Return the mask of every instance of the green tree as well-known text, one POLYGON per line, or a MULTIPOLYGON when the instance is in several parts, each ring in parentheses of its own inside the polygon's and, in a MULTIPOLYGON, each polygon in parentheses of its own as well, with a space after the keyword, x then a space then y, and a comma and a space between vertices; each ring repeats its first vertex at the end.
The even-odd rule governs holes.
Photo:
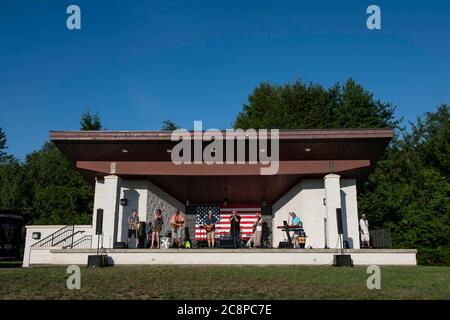
POLYGON ((162 125, 161 130, 164 131, 172 131, 180 128, 181 127, 172 121, 170 120, 166 120, 162 122, 162 125))
POLYGON ((428 112, 413 125, 410 131, 403 131, 401 139, 395 139, 388 151, 385 158, 377 163, 375 170, 370 176, 358 198, 360 212, 365 213, 370 217, 372 228, 389 228, 392 233, 394 247, 403 248, 419 248, 419 262, 425 264, 439 264, 450 265, 450 212, 449 149, 449 140, 450 124, 449 109, 448 105, 441 105, 435 113, 428 112))
POLYGON ((85 131, 95 131, 102 130, 102 126, 100 118, 98 114, 92 114, 89 109, 87 111, 83 113, 81 118, 80 125, 80 130, 85 131))
POLYGON ((0 128, 0 161, 6 156, 6 152, 7 144, 6 133, 2 130, 4 129, 0 128))
POLYGON ((316 84, 304 84, 299 80, 292 84, 276 85, 264 82, 254 89, 248 99, 248 103, 244 104, 234 123, 234 127, 244 129, 253 128, 304 129, 351 128, 396 128, 399 123, 394 117, 394 106, 374 99, 372 94, 359 85, 354 80, 350 79, 342 86, 337 84, 328 89, 316 84))
POLYGON ((25 202, 22 170, 20 162, 13 157, 14 156, 6 154, 7 144, 7 140, 5 132, 0 127, 0 208, 5 209, 23 209, 25 202))
POLYGON ((23 172, 21 163, 17 160, 11 156, 7 156, 0 163, 0 208, 5 209, 16 209, 23 210, 27 208, 26 201, 26 197, 23 172))
POLYGON ((93 194, 92 189, 59 150, 51 142, 47 142, 40 150, 33 152, 27 156, 24 171, 27 192, 28 206, 32 208, 32 222, 36 224, 89 224, 91 220, 90 216, 92 212, 93 202, 93 194))
POLYGON ((439 169, 442 174, 448 177, 450 172, 450 108, 447 104, 441 104, 435 113, 427 112, 423 120, 419 118, 417 125, 413 127, 414 133, 418 138, 417 146, 423 162, 439 169))
POLYGON ((449 109, 448 105, 441 105, 436 112, 428 112, 407 130, 400 128, 399 124, 401 120, 394 117, 394 105, 374 99, 373 95, 350 78, 343 86, 337 84, 328 89, 316 84, 303 84, 300 80, 292 84, 278 85, 263 82, 252 92, 242 110, 237 116, 234 124, 235 128, 321 129, 326 128, 389 128, 396 129, 396 135, 358 195, 358 204, 360 213, 366 213, 369 217, 372 228, 390 228, 392 235, 394 248, 419 248, 419 263, 450 265, 450 187, 449 182, 450 154, 450 140, 449 109))
POLYGON ((353 79, 349 79, 344 85, 343 87, 337 86, 335 90, 338 92, 335 111, 333 117, 335 119, 332 123, 333 128, 395 128, 399 126, 399 121, 395 119, 394 115, 395 107, 390 103, 384 103, 373 98, 373 94, 366 90, 360 85, 356 83, 353 79))

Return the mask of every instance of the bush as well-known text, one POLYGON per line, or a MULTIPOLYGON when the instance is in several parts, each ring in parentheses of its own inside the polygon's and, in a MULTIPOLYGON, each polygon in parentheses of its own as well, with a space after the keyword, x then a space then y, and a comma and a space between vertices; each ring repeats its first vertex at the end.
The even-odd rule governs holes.
POLYGON ((418 249, 417 262, 421 265, 425 265, 446 266, 450 266, 450 247, 446 247, 428 248, 422 247, 418 249))

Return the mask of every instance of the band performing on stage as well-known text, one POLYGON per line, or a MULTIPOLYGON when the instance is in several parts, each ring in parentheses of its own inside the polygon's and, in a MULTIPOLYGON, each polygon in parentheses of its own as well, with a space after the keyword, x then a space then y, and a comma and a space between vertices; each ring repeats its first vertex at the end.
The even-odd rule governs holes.
MULTIPOLYGON (((218 248, 272 248, 270 237, 271 229, 263 218, 261 212, 255 212, 252 216, 245 213, 240 214, 234 209, 228 214, 224 214, 220 219, 209 209, 202 219, 197 219, 196 227, 200 230, 200 235, 195 237, 197 247, 218 248)), ((133 236, 135 238, 136 248, 149 248, 153 249, 166 248, 190 248, 192 244, 189 233, 189 228, 185 226, 186 222, 185 215, 176 209, 169 219, 170 229, 163 233, 164 225, 164 216, 161 209, 156 209, 151 220, 147 223, 139 220, 139 216, 136 210, 132 211, 127 221, 128 227, 128 237, 126 247, 130 247, 133 236)), ((275 227, 285 232, 285 240, 278 244, 278 248, 305 248, 306 236, 301 219, 295 212, 289 212, 289 218, 281 225, 275 227)))

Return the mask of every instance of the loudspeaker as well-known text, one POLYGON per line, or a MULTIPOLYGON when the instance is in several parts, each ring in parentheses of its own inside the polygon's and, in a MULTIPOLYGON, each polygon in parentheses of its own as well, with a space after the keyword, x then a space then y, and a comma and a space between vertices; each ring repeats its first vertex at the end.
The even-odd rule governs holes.
POLYGON ((185 207, 186 216, 187 215, 192 215, 196 214, 196 206, 192 205, 189 205, 185 207))
POLYGON ((343 230, 342 213, 342 209, 340 208, 336 208, 336 212, 337 228, 338 234, 343 234, 343 230))
POLYGON ((145 239, 146 235, 146 222, 142 221, 140 222, 139 223, 139 227, 137 235, 139 237, 144 237, 145 239))
POLYGON ((97 208, 96 226, 96 235, 100 235, 102 234, 103 218, 103 209, 99 208, 98 210, 97 208))
POLYGON ((102 267, 107 266, 107 255, 89 255, 88 257, 88 261, 87 266, 90 267, 102 267))
POLYGON ((334 266, 344 266, 351 267, 353 266, 353 262, 351 258, 351 255, 346 255, 343 254, 339 255, 334 255, 334 266))
POLYGON ((186 241, 191 242, 189 228, 187 227, 185 227, 184 236, 184 241, 186 241))
POLYGON ((127 246, 126 242, 114 242, 113 245, 113 249, 123 249, 127 248, 127 246))
POLYGON ((263 216, 267 216, 272 215, 272 206, 270 205, 265 205, 261 207, 261 215, 263 216))

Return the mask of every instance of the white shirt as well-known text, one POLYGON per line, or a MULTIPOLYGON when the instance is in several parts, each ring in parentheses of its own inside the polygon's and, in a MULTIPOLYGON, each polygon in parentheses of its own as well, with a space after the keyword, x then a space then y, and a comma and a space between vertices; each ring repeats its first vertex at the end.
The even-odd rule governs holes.
POLYGON ((359 222, 360 229, 362 234, 369 234, 369 225, 368 220, 363 219, 362 217, 359 222))

